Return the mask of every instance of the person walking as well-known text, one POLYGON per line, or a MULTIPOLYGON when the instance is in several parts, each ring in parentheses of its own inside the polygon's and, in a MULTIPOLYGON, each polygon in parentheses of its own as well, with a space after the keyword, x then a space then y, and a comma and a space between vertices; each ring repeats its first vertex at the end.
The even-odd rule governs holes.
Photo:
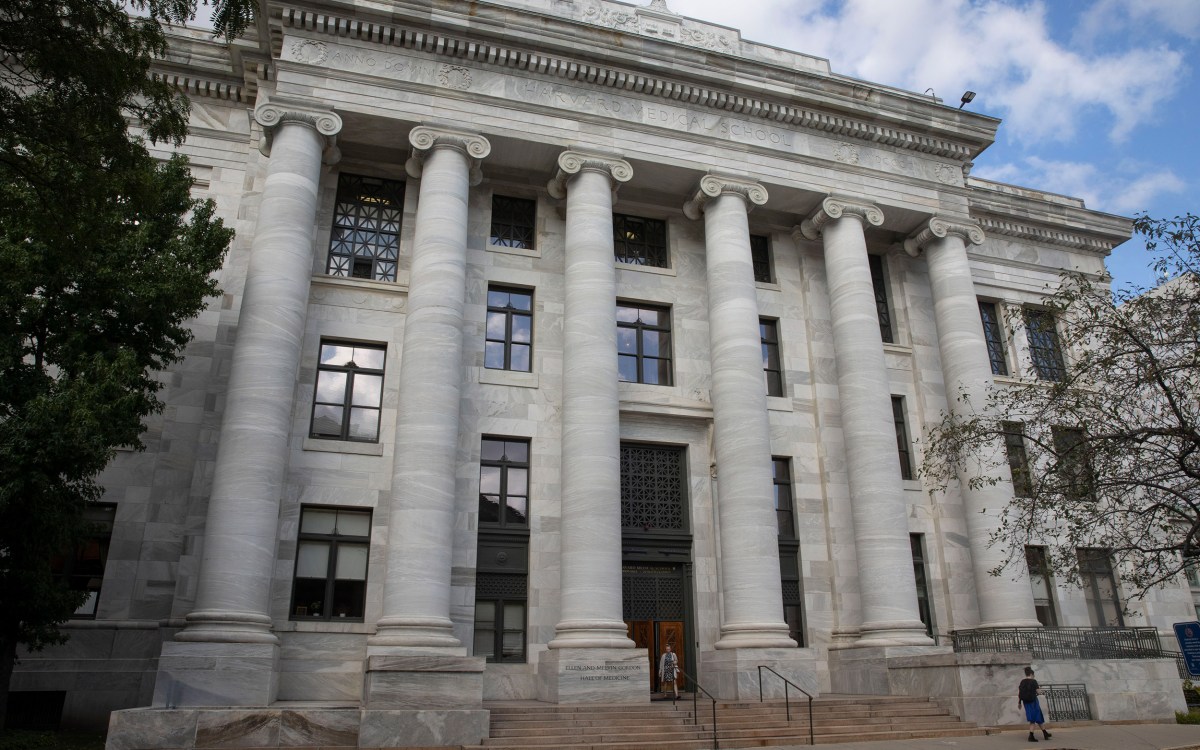
POLYGON ((678 656, 673 652, 671 644, 667 644, 664 648, 664 651, 660 658, 659 667, 660 688, 664 682, 670 682, 674 695, 675 700, 679 698, 679 694, 677 682, 678 668, 678 656))
POLYGON ((1038 742, 1034 732, 1035 726, 1041 730, 1045 739, 1050 739, 1053 735, 1045 729, 1045 720, 1039 702, 1038 695, 1042 692, 1038 683, 1034 676, 1034 670, 1028 666, 1024 670, 1025 677, 1020 683, 1018 689, 1018 706, 1024 708, 1026 719, 1029 723, 1029 729, 1028 742, 1038 742))

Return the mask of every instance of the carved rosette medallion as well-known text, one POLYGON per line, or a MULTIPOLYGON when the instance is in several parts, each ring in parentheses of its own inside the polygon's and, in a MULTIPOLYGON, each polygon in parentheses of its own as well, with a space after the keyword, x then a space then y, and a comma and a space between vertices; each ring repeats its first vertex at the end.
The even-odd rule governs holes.
POLYGON ((458 65, 442 64, 437 75, 439 83, 444 87, 460 90, 465 90, 470 87, 472 80, 470 69, 458 65))
POLYGON ((291 46, 291 52, 294 59, 301 63, 313 65, 319 65, 324 63, 328 57, 328 48, 325 43, 311 40, 301 39, 293 42, 291 46))
POLYGON ((598 171, 607 174, 614 193, 621 183, 627 182, 632 178, 633 172, 632 167, 627 161, 610 156, 579 151, 568 150, 563 152, 558 159, 559 172, 548 182, 547 189, 553 198, 562 199, 567 196, 566 185, 573 176, 585 171, 598 171))
POLYGON ((831 221, 847 216, 857 217, 864 225, 873 226, 880 226, 883 222, 884 216, 881 210, 875 205, 841 197, 829 196, 823 200, 817 210, 807 219, 802 222, 799 228, 801 235, 808 240, 817 240, 820 236, 822 227, 831 221))
POLYGON ((957 235, 961 237, 965 244, 976 245, 982 245, 986 238, 984 232, 977 224, 947 220, 934 216, 926 224, 908 237, 903 243, 905 251, 915 258, 931 241, 944 238, 950 235, 957 235))
POLYGON ((475 186, 481 183, 482 175, 479 167, 481 160, 490 155, 490 142, 482 136, 468 132, 421 125, 413 128, 408 136, 413 149, 412 155, 405 165, 406 171, 412 178, 420 178, 424 160, 430 151, 436 148, 454 148, 464 153, 470 161, 470 185, 475 186))
POLYGON ((935 179, 944 184, 951 185, 959 184, 963 178, 963 171, 961 167, 957 168, 951 165, 945 164, 939 164, 933 170, 935 179))
POLYGON ((335 163, 339 155, 335 144, 337 135, 342 127, 342 120, 336 113, 284 100, 273 100, 259 105, 254 111, 254 118, 263 128, 263 136, 259 146, 260 152, 269 157, 274 136, 277 128, 287 123, 293 123, 312 128, 326 138, 326 146, 323 156, 325 163, 330 164, 335 163))
POLYGON ((860 160, 859 151, 857 147, 847 143, 839 143, 834 146, 833 156, 836 161, 849 164, 858 164, 860 160))
POLYGON ((705 205, 710 201, 724 194, 737 195, 745 201, 747 210, 752 210, 756 206, 764 205, 768 199, 768 193, 761 184, 743 179, 710 174, 701 178, 697 192, 683 207, 684 214, 690 219, 697 220, 702 216, 705 205))

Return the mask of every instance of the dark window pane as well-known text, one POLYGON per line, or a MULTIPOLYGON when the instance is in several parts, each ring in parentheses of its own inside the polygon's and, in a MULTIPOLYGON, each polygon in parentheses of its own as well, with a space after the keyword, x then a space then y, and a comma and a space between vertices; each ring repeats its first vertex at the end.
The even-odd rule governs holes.
POLYGON ((892 403, 899 459, 902 479, 909 480, 913 479, 913 473, 910 452, 910 445, 906 423, 903 397, 892 396, 892 403))
POLYGON ((986 345, 992 372, 997 375, 1007 375, 1008 371, 1004 347, 1004 339, 996 304, 992 302, 979 301, 979 307, 986 345))
POLYGON ((669 310, 663 308, 619 304, 617 308, 617 337, 619 376, 621 381, 671 385, 671 339, 669 310))
POLYGON ((327 273, 332 275, 395 281, 395 263, 380 263, 378 258, 396 259, 405 183, 343 174, 339 178, 327 273))
POLYGON ((485 367, 491 369, 502 369, 529 372, 531 367, 532 317, 528 312, 532 307, 532 294, 526 291, 497 287, 489 287, 485 343, 485 367))
POLYGON ((310 437, 316 437, 373 442, 378 440, 380 411, 382 400, 385 348, 362 345, 322 343, 315 388, 310 437))
POLYGON ((770 283, 772 279, 770 271, 769 250, 769 237, 758 235, 750 235, 751 253, 755 282, 770 283))
POLYGON ((536 201, 497 195, 494 195, 492 201, 492 213, 490 238, 491 244, 500 246, 531 249, 533 245, 536 211, 536 201))
POLYGON ((615 257, 619 262, 665 268, 669 266, 666 242, 666 223, 660 220, 614 214, 613 221, 615 257))
POLYGON ((370 512, 342 509, 303 507, 301 515, 292 597, 292 617, 302 619, 364 618, 366 589, 369 561, 370 512))
POLYGON ((1065 367, 1054 316, 1048 311, 1029 309, 1025 311, 1027 336, 1029 341, 1030 353, 1036 376, 1040 379, 1055 381, 1065 380, 1065 367))
POLYGON ((879 255, 868 255, 871 278, 873 285, 880 328, 881 336, 884 343, 894 343, 894 338, 887 291, 886 277, 882 259, 879 255))
POLYGON ((529 444, 527 440, 484 438, 482 442, 480 466, 480 524, 525 527, 528 523, 527 514, 529 474, 529 444))

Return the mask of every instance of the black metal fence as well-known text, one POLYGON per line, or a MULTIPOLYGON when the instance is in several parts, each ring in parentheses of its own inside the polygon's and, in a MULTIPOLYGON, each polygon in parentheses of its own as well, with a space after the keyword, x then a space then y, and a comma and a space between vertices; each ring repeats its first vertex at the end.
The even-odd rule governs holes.
POLYGON ((1041 686, 1048 720, 1058 722, 1064 721, 1091 720, 1092 714, 1085 684, 1042 684, 1041 686))
POLYGON ((1035 659, 1120 659, 1165 658, 1156 628, 1088 628, 1056 627, 1052 628, 985 628, 951 631, 950 635, 955 652, 1031 652, 1035 659))

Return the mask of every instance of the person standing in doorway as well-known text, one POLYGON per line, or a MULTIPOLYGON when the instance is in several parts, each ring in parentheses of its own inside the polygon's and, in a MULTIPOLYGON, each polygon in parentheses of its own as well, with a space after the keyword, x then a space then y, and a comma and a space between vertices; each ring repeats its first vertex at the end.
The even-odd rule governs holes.
POLYGON ((1049 739, 1053 736, 1044 728, 1045 720, 1039 702, 1038 695, 1042 692, 1038 683, 1034 677, 1034 670, 1027 666, 1024 670, 1025 677, 1020 683, 1018 689, 1018 698, 1019 706, 1024 708, 1026 719, 1029 723, 1029 729, 1028 742, 1037 742, 1034 732, 1035 726, 1041 730, 1045 739, 1049 739))
POLYGON ((664 683, 669 682, 673 691, 675 700, 679 698, 679 694, 677 682, 678 672, 678 656, 673 652, 671 644, 666 644, 660 658, 659 669, 660 689, 664 683))

